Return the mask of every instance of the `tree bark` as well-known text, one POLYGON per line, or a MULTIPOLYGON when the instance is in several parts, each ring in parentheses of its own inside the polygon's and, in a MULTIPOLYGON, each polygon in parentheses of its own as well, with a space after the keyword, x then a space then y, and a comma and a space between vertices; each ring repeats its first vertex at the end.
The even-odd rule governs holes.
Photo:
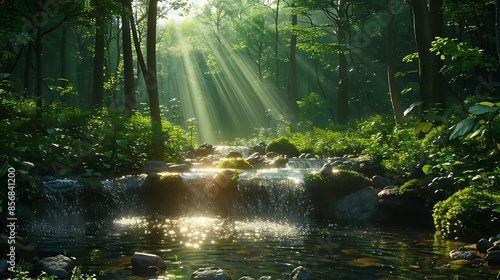
MULTIPOLYGON (((338 73, 338 101, 337 106, 338 118, 339 124, 347 124, 349 120, 348 80, 347 61, 347 55, 341 50, 338 55, 338 64, 339 68, 338 73)), ((339 0, 339 18, 337 32, 337 37, 338 43, 343 51, 346 45, 347 33, 347 28, 345 10, 345 0, 339 0)))
POLYGON ((500 0, 496 0, 495 3, 495 25, 496 49, 498 58, 500 61, 500 0))
POLYGON ((393 13, 392 12, 392 0, 386 0, 387 21, 387 32, 388 54, 388 67, 387 71, 388 77, 388 85, 394 117, 396 124, 402 124, 403 120, 403 115, 399 99, 399 94, 396 86, 395 77, 396 54, 395 37, 393 13))
MULTIPOLYGON (((291 16, 292 32, 290 40, 289 69, 290 67, 288 86, 288 99, 292 110, 292 114, 296 116, 298 112, 298 106, 297 102, 298 98, 298 93, 297 72, 296 51, 297 37, 295 29, 298 23, 297 15, 295 11, 293 11, 291 16)), ((292 8, 296 7, 292 2, 292 8)))
POLYGON ((439 66, 439 58, 429 50, 434 37, 434 33, 431 18, 431 14, 427 5, 426 0, 411 0, 414 21, 413 25, 416 44, 419 57, 419 95, 420 99, 423 103, 422 105, 423 109, 426 109, 443 106, 441 100, 445 100, 440 95, 440 88, 439 83, 440 79, 439 66))
POLYGON ((105 30, 106 22, 101 16, 97 16, 96 21, 96 29, 94 55, 93 77, 92 100, 92 106, 99 108, 103 106, 104 92, 104 87, 103 89, 104 81, 105 43, 105 30))
POLYGON ((151 0, 149 4, 148 16, 147 33, 147 69, 143 69, 143 71, 149 99, 150 110, 152 126, 152 159, 163 160, 164 156, 164 146, 163 141, 161 115, 159 105, 158 86, 157 82, 156 63, 156 39, 157 5, 158 0, 151 0))
MULTIPOLYGON (((124 76, 124 82, 125 114, 127 117, 131 116, 131 113, 137 109, 136 101, 134 78, 133 61, 131 41, 130 27, 129 18, 131 15, 127 16, 122 16, 122 28, 123 36, 122 34, 123 50, 124 76)), ((130 7, 130 0, 123 0, 122 2, 125 7, 130 7)))

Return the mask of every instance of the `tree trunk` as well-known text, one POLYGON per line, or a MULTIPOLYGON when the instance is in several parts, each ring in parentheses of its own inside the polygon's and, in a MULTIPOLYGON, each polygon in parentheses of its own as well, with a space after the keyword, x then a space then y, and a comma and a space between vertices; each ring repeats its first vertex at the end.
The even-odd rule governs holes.
MULTIPOLYGON (((289 70, 288 97, 292 112, 292 114, 296 116, 298 112, 298 106, 297 102, 298 98, 298 93, 297 72, 296 51, 297 37, 296 33, 295 28, 298 22, 297 15, 295 11, 293 11, 291 16, 292 32, 290 42, 289 66, 290 70, 289 70)), ((296 7, 292 2, 292 8, 296 7)))
MULTIPOLYGON (((124 77, 124 80, 125 115, 129 117, 133 111, 137 109, 136 103, 136 99, 134 87, 134 78, 133 61, 130 30, 130 26, 129 19, 123 15, 122 20, 122 28, 123 36, 122 34, 123 48, 124 77)), ((125 7, 130 7, 130 0, 123 0, 122 2, 125 7)))
POLYGON ((402 124, 403 120, 403 116, 401 107, 399 99, 399 94, 396 86, 395 77, 396 69, 395 71, 396 57, 395 35, 394 28, 394 22, 392 10, 392 0, 386 0, 387 19, 388 19, 387 25, 388 51, 388 84, 392 107, 396 124, 402 124))
MULTIPOLYGON (((67 84, 66 78, 67 80, 66 71, 66 49, 67 33, 67 29, 66 25, 63 25, 61 35, 60 49, 61 47, 60 54, 60 78, 63 80, 60 80, 60 85, 63 89, 64 88, 68 85, 67 84)), ((67 100, 67 98, 60 96, 61 102, 63 99, 67 100)))
POLYGON ((496 47, 498 59, 500 60, 500 0, 496 0, 495 3, 495 29, 496 47))
MULTIPOLYGON (((36 31, 35 46, 34 48, 35 52, 35 57, 36 81, 35 90, 36 106, 37 114, 41 116, 42 110, 43 99, 42 92, 43 79, 42 58, 42 27, 38 22, 35 26, 36 31)), ((43 0, 35 2, 35 14, 39 14, 42 13, 42 8, 44 4, 43 0)))
POLYGON ((163 141, 161 115, 159 105, 158 87, 156 69, 156 32, 157 4, 158 0, 151 0, 149 4, 147 31, 147 69, 143 69, 145 81, 148 93, 152 126, 152 159, 163 160, 164 156, 164 146, 163 141))
MULTIPOLYGON (((348 79, 347 60, 347 56, 344 51, 340 51, 338 55, 338 63, 339 67, 338 74, 338 101, 337 106, 338 118, 339 124, 347 124, 349 120, 349 112, 348 108, 349 104, 348 99, 348 79)), ((339 0, 339 17, 337 35, 338 42, 342 50, 346 47, 347 31, 347 24, 345 23, 346 17, 344 8, 345 6, 345 0, 339 0)))
POLYGON ((104 19, 99 15, 96 20, 96 28, 94 56, 93 78, 92 101, 92 106, 99 108, 103 106, 104 90, 103 86, 104 84, 104 77, 105 43, 105 29, 106 23, 104 19))
POLYGON ((419 93, 420 99, 423 103, 423 109, 427 109, 445 105, 441 103, 439 88, 440 73, 439 72, 439 58, 434 54, 430 52, 431 43, 434 38, 434 33, 431 20, 431 13, 429 12, 426 0, 411 0, 414 21, 413 25, 416 44, 419 57, 419 93))
POLYGON ((27 44, 25 48, 26 50, 26 58, 24 67, 24 71, 23 84, 24 82, 23 95, 26 96, 30 96, 32 79, 30 77, 31 70, 32 64, 32 48, 31 44, 27 44))

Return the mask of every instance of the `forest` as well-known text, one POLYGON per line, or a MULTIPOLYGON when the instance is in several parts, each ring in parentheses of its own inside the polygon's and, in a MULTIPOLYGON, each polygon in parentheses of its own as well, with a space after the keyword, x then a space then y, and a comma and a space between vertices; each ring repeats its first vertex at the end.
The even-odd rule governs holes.
MULTIPOLYGON (((111 177, 139 172, 148 159, 183 164, 187 152, 207 144, 254 145, 285 137, 302 153, 311 153, 319 157, 368 156, 379 161, 385 169, 385 176, 401 183, 416 179, 421 180, 410 190, 424 193, 432 186, 443 195, 443 199, 431 205, 435 228, 448 238, 478 235, 477 228, 493 229, 500 224, 500 142, 500 96, 500 0, 397 0, 375 1, 328 0, 49 0, 26 1, 0 0, 0 172, 2 184, 7 185, 8 168, 14 168, 19 175, 18 199, 27 202, 37 196, 37 176, 50 175, 59 178, 97 172, 111 177)), ((3 187, 0 198, 5 216, 7 195, 3 187)))

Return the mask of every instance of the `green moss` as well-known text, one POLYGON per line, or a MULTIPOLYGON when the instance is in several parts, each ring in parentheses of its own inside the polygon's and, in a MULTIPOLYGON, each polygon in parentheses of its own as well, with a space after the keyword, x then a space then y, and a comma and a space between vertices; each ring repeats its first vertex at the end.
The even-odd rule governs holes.
POLYGON ((275 152, 284 155, 295 157, 300 155, 299 151, 295 145, 289 142, 289 140, 285 137, 280 137, 270 142, 266 147, 265 151, 266 153, 271 152, 275 152))
POLYGON ((441 236, 448 238, 459 238, 463 240, 469 240, 474 241, 488 233, 496 233, 500 227, 500 214, 494 211, 495 207, 500 204, 500 195, 495 194, 472 188, 468 188, 457 192, 447 199, 436 203, 434 207, 433 218, 436 229, 441 236))
POLYGON ((228 159, 225 159, 218 163, 216 167, 218 168, 222 168, 241 169, 254 169, 254 166, 253 166, 247 161, 241 158, 232 158, 228 159))
POLYGON ((357 190, 371 185, 371 180, 361 174, 357 172, 346 170, 335 170, 334 172, 326 174, 322 173, 314 174, 307 174, 305 177, 306 184, 310 186, 319 187, 329 187, 333 188, 337 190, 357 190))
POLYGON ((407 195, 411 196, 426 193, 428 183, 427 180, 423 179, 412 179, 403 184, 399 189, 400 196, 401 195, 407 195))

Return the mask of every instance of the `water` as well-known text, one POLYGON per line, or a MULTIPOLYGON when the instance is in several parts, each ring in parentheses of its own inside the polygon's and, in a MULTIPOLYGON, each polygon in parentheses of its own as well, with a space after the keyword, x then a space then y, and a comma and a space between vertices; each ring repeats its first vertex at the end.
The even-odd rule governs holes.
POLYGON ((136 251, 157 254, 167 261, 167 271, 159 275, 165 279, 189 279, 192 272, 201 267, 218 266, 227 271, 234 280, 248 274, 256 279, 267 274, 275 279, 282 279, 282 274, 291 272, 294 267, 301 265, 310 268, 318 279, 496 279, 499 269, 485 267, 473 262, 462 264, 450 260, 447 255, 450 250, 464 244, 438 239, 430 229, 420 229, 341 226, 325 222, 304 220, 300 222, 275 221, 256 218, 237 219, 199 216, 188 216, 171 219, 164 217, 144 217, 132 216, 100 221, 88 221, 81 215, 49 217, 35 221, 27 232, 29 239, 38 242, 41 256, 62 253, 75 257, 85 273, 105 274, 101 279, 127 279, 131 278, 130 257, 136 251))

